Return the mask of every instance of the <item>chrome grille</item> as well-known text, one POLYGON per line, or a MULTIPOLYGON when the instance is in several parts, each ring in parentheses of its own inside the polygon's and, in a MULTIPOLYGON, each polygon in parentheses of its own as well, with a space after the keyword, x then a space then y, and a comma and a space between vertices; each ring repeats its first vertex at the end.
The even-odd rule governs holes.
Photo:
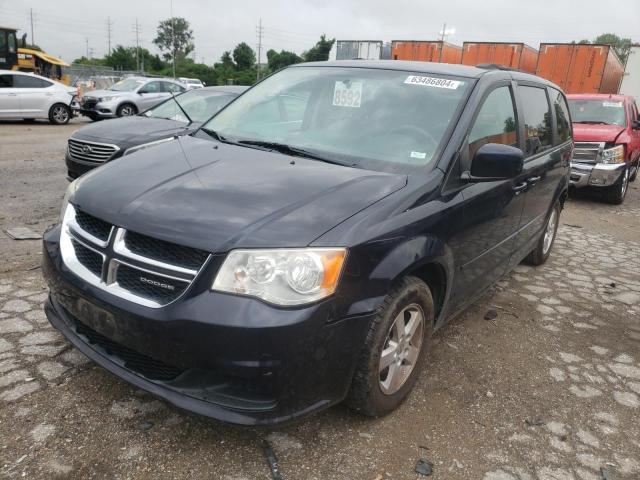
POLYGON ((576 142, 573 155, 573 161, 577 162, 586 163, 598 163, 601 157, 602 151, 604 148, 604 143, 598 142, 576 142))
POLYGON ((106 162, 110 159, 119 151, 119 146, 112 144, 107 144, 92 142, 81 141, 73 139, 68 139, 68 146, 69 154, 72 159, 93 164, 98 164, 106 162))
POLYGON ((68 205, 62 225, 60 244, 63 261, 72 272, 89 283, 122 298, 153 308, 157 308, 167 305, 185 293, 208 259, 210 254, 204 251, 156 239, 119 228, 81 211, 72 205, 68 205))

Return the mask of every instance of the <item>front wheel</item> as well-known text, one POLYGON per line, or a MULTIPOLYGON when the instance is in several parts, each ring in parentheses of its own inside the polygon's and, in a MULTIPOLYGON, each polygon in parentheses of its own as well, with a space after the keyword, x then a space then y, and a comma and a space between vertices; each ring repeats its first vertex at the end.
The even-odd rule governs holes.
POLYGON ((49 119, 50 123, 57 125, 63 125, 69 122, 71 118, 71 110, 68 105, 60 104, 55 104, 50 108, 49 115, 49 119))
POLYGON ((630 180, 630 174, 628 166, 624 170, 619 181, 614 185, 608 188, 605 193, 605 198, 607 202, 616 205, 622 204, 626 195, 628 188, 628 184, 630 180))
POLYGON ((525 259, 525 262, 531 265, 537 266, 545 263, 550 255, 556 237, 560 214, 560 204, 556 202, 547 219, 545 228, 536 246, 525 259))
POLYGON ((434 318, 434 309, 432 296, 429 287, 417 277, 405 277, 387 296, 369 328, 365 344, 362 350, 346 402, 353 409, 366 415, 377 417, 389 413, 401 404, 415 385, 425 359, 432 333, 434 318))
POLYGON ((136 115, 137 113, 137 108, 132 104, 128 104, 128 103, 122 105, 118 107, 116 113, 118 117, 122 117, 136 115))

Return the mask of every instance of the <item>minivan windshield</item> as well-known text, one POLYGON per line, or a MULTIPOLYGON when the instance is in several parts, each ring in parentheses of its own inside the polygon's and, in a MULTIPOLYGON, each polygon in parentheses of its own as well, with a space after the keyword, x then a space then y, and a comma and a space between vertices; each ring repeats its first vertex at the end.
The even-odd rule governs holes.
POLYGON ((569 106, 573 123, 600 124, 605 124, 621 126, 626 126, 626 119, 624 105, 622 101, 607 99, 569 99, 569 106))
POLYGON ((280 151, 286 154, 306 156, 320 160, 382 171, 405 172, 430 165, 448 127, 455 119, 456 113, 471 84, 471 79, 445 75, 367 68, 304 66, 288 68, 268 78, 248 91, 205 124, 198 136, 211 136, 219 140, 280 151))
POLYGON ((149 110, 143 114, 148 117, 169 119, 185 123, 195 122, 200 124, 210 118, 223 107, 233 99, 235 95, 231 95, 219 92, 214 92, 202 89, 190 90, 174 97, 149 110))
POLYGON ((132 91, 136 89, 136 88, 144 83, 142 80, 128 79, 124 79, 112 85, 109 89, 115 91, 132 91))

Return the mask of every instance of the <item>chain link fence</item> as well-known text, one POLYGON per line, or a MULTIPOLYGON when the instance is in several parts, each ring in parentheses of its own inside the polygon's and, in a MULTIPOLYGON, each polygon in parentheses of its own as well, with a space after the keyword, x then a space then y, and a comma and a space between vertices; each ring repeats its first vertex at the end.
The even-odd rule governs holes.
POLYGON ((63 67, 62 74, 66 79, 67 83, 73 86, 79 87, 82 93, 93 90, 106 89, 126 76, 144 74, 144 72, 138 71, 133 71, 117 70, 109 67, 78 64, 73 64, 67 67, 63 67))

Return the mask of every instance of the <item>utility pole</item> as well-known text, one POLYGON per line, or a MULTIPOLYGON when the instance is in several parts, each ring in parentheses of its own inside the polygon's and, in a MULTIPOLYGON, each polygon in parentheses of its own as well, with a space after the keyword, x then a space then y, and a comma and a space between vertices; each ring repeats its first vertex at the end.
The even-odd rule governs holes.
POLYGON ((34 44, 35 44, 34 33, 34 27, 33 10, 34 9, 30 8, 30 15, 31 33, 31 43, 34 44))
POLYGON ((85 38, 86 52, 86 58, 88 59, 90 58, 89 53, 89 41, 88 37, 85 38))
POLYGON ((446 22, 444 22, 443 27, 441 33, 441 41, 443 41, 445 40, 446 28, 446 22))
POLYGON ((111 38, 113 22, 110 19, 110 17, 108 17, 107 22, 107 26, 108 46, 108 54, 111 55, 111 38))
POLYGON ((260 80, 260 64, 261 60, 262 40, 263 30, 264 30, 262 26, 262 20, 260 17, 259 22, 259 24, 256 30, 258 37, 257 51, 258 53, 257 57, 256 80, 260 80))
POLYGON ((172 5, 173 5, 173 0, 170 0, 170 9, 171 25, 172 47, 172 69, 173 77, 175 80, 176 76, 175 52, 175 23, 174 21, 172 5))
POLYGON ((139 35, 141 31, 141 28, 138 22, 138 20, 136 17, 134 28, 134 32, 136 36, 136 70, 140 72, 139 46, 139 35))

